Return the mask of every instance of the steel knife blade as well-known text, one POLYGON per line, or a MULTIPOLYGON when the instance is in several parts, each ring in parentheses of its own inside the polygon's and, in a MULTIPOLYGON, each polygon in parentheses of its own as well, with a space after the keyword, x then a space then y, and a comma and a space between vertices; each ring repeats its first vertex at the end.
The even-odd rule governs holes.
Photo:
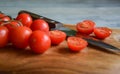
MULTIPOLYGON (((26 13, 30 14, 33 19, 33 20, 38 19, 43 19, 44 20, 49 24, 50 30, 56 30, 54 29, 64 31, 67 35, 68 36, 75 36, 76 35, 76 31, 69 28, 64 27, 63 23, 57 21, 43 16, 37 14, 29 11, 23 10, 22 10, 18 12, 18 14, 25 13, 26 13)), ((84 39, 91 45, 101 48, 114 53, 120 54, 120 48, 118 48, 114 46, 104 42, 100 40, 96 40, 91 38, 82 38, 84 39)))

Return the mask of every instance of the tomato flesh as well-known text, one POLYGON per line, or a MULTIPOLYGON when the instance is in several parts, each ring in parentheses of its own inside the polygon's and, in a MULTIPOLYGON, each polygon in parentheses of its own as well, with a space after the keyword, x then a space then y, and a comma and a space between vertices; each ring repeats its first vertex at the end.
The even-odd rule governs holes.
POLYGON ((95 28, 86 22, 80 22, 78 23, 77 23, 76 27, 78 32, 86 34, 88 34, 88 35, 92 33, 94 29, 95 28))
POLYGON ((77 37, 68 37, 67 42, 68 46, 70 49, 71 50, 77 52, 75 51, 80 51, 84 49, 86 47, 87 47, 88 44, 87 41, 84 40, 84 39, 77 37))
POLYGON ((35 31, 34 30, 29 39, 29 45, 32 51, 36 53, 43 53, 50 48, 51 44, 51 41, 49 37, 45 32, 38 30, 35 31))
POLYGON ((52 30, 54 31, 50 31, 49 35, 51 39, 51 41, 53 45, 57 45, 64 41, 66 38, 66 34, 63 32, 59 30, 52 30))
POLYGON ((112 32, 112 30, 106 27, 97 27, 94 29, 94 33, 96 37, 100 39, 104 39, 108 37, 108 35, 109 37, 112 32))
POLYGON ((83 20, 83 22, 86 22, 92 26, 95 27, 95 25, 96 25, 94 21, 90 20, 83 20))

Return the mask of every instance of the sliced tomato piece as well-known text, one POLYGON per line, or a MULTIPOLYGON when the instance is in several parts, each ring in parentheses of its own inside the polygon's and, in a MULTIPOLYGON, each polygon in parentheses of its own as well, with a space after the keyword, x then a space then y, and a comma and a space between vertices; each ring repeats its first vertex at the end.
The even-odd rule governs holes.
POLYGON ((59 30, 52 30, 54 31, 50 31, 49 36, 50 34, 51 42, 52 44, 57 45, 59 44, 66 39, 66 33, 63 32, 59 30))
POLYGON ((112 30, 106 27, 97 27, 95 28, 94 29, 94 33, 96 37, 100 39, 104 39, 109 36, 111 35, 112 31, 112 30))
POLYGON ((71 50, 76 52, 82 50, 87 47, 88 44, 87 41, 79 37, 68 37, 67 42, 68 46, 70 49, 71 50))
POLYGON ((88 34, 88 35, 92 33, 94 29, 94 27, 86 22, 80 22, 78 23, 77 23, 76 27, 78 32, 86 34, 88 34))
POLYGON ((86 22, 92 26, 95 27, 95 25, 96 25, 94 21, 90 20, 83 20, 83 22, 86 22))

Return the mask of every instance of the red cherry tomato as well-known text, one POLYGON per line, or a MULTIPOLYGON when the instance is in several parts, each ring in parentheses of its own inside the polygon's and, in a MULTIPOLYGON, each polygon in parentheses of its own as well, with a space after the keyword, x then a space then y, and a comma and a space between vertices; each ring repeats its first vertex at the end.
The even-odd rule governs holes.
POLYGON ((0 19, 4 17, 5 15, 6 14, 0 13, 0 19))
POLYGON ((83 39, 79 37, 68 37, 67 42, 68 46, 70 49, 70 50, 75 52, 80 51, 87 47, 88 44, 87 41, 86 41, 83 39))
POLYGON ((96 25, 94 21, 90 20, 83 20, 83 22, 86 22, 92 26, 95 27, 95 25, 96 25))
POLYGON ((20 48, 26 48, 28 45, 28 41, 29 37, 32 33, 32 30, 30 28, 23 26, 18 27, 14 28, 11 32, 10 30, 10 40, 15 47, 20 48))
POLYGON ((7 28, 3 26, 0 26, 0 48, 6 46, 8 42, 8 33, 9 35, 8 31, 9 32, 7 28))
POLYGON ((18 21, 9 21, 11 22, 3 23, 5 27, 6 26, 10 32, 13 28, 21 26, 24 26, 18 21))
POLYGON ((49 37, 45 32, 38 30, 35 31, 34 30, 29 39, 29 45, 32 51, 36 53, 43 53, 50 48, 51 44, 51 41, 49 37))
POLYGON ((78 32, 86 34, 91 34, 93 32, 94 28, 94 27, 86 22, 80 22, 78 23, 77 23, 76 27, 78 31, 78 32))
POLYGON ((112 30, 106 27, 98 27, 94 28, 94 33, 96 37, 100 39, 104 39, 109 36, 110 36, 110 35, 112 32, 112 30))
POLYGON ((25 13, 23 13, 19 14, 16 18, 16 20, 17 20, 21 21, 24 26, 30 27, 32 23, 32 18, 29 14, 25 13))
POLYGON ((38 30, 44 31, 44 32, 48 33, 49 32, 49 28, 48 23, 41 19, 36 19, 38 20, 34 20, 31 26, 31 28, 33 31, 38 30))
POLYGON ((10 21, 12 19, 8 16, 4 16, 0 18, 0 25, 5 22, 8 21, 10 21))
POLYGON ((50 31, 49 35, 51 39, 51 43, 54 45, 58 45, 59 44, 66 39, 66 34, 63 32, 59 30, 52 30, 54 31, 50 31))

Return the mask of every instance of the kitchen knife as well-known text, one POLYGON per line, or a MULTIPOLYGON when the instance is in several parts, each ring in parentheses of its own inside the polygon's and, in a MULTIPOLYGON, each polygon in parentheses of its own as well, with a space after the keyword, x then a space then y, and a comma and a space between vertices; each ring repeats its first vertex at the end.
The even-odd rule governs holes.
MULTIPOLYGON (((49 18, 36 14, 25 10, 21 10, 21 12, 20 10, 18 14, 25 13, 26 13, 30 14, 33 19, 33 20, 38 19, 43 19, 44 20, 49 24, 50 30, 56 30, 54 29, 64 31, 67 35, 68 36, 75 36, 76 35, 76 31, 68 28, 64 27, 63 23, 59 22, 49 18)), ((120 49, 112 45, 106 43, 100 40, 89 38, 82 38, 84 39, 91 45, 101 48, 102 48, 108 51, 119 54, 120 53, 120 49)))

